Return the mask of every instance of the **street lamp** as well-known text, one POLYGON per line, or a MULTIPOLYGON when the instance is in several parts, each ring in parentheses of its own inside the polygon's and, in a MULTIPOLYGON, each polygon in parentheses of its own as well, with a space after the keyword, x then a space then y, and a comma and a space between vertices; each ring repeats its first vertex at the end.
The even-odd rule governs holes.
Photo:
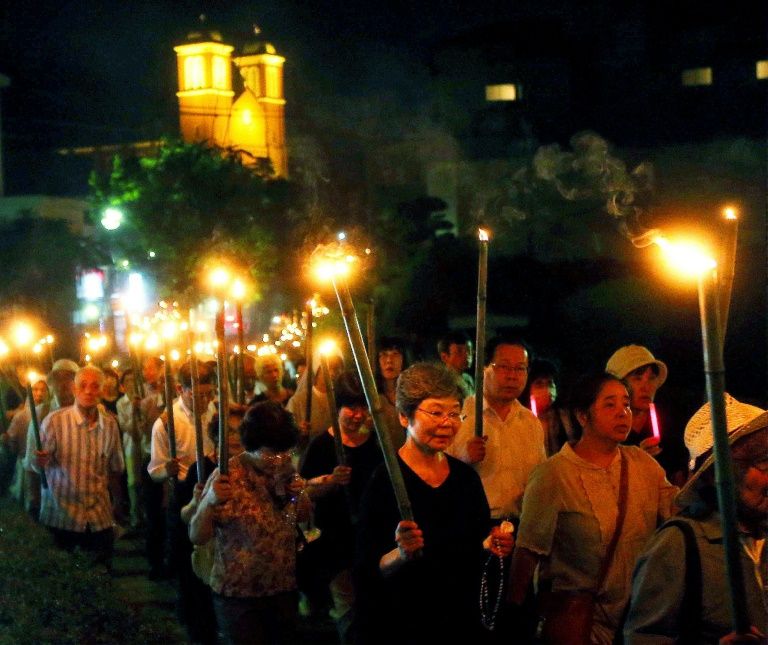
POLYGON ((117 229, 121 226, 123 219, 123 212, 117 207, 110 206, 105 208, 102 213, 101 223, 104 228, 109 231, 113 231, 117 229))

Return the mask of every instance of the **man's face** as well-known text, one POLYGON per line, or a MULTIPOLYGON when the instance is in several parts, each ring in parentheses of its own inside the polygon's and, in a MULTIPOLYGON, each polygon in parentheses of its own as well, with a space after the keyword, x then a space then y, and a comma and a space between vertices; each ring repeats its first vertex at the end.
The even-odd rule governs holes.
POLYGON ((148 384, 156 385, 159 384, 163 377, 162 365, 152 360, 147 360, 143 366, 143 373, 144 381, 148 384))
POLYGON ((74 404, 75 400, 74 387, 74 380, 75 374, 70 371, 60 371, 55 373, 52 385, 53 395, 61 407, 66 407, 74 404))
POLYGON ((469 368, 472 356, 471 346, 468 344, 459 344, 451 343, 448 348, 448 352, 441 352, 441 360, 448 366, 458 372, 463 372, 469 368))
MULTIPOLYGON (((209 383, 201 383, 198 387, 199 394, 198 403, 198 410, 200 414, 204 413, 215 394, 214 386, 209 383)), ((182 387, 180 390, 180 395, 186 408, 191 411, 193 410, 193 392, 191 386, 190 388, 182 387)))
POLYGON ((485 395, 491 400, 498 403, 510 403, 518 398, 525 387, 527 379, 528 361, 527 351, 520 345, 499 345, 494 353, 493 361, 485 373, 485 395))
POLYGON ((134 374, 130 373, 124 376, 122 384, 120 387, 120 391, 125 394, 132 396, 134 391, 134 374))
POLYGON ((47 395, 48 391, 48 387, 45 381, 38 381, 32 385, 32 390, 33 398, 35 405, 42 403, 47 395))
POLYGON ((269 361, 265 361, 261 368, 259 375, 260 381, 269 388, 275 388, 279 383, 281 373, 280 366, 275 362, 269 361))
POLYGON ((99 402, 102 389, 102 381, 97 373, 89 371, 83 371, 79 376, 75 383, 74 392, 77 405, 86 410, 94 409, 99 402))

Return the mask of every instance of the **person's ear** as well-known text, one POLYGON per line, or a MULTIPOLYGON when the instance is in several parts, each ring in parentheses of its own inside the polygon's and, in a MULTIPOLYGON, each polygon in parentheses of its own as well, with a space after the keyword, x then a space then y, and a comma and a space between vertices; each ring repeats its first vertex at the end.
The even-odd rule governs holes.
POLYGON ((402 413, 398 413, 399 422, 403 428, 407 428, 408 424, 408 417, 402 413))
POLYGON ((576 411, 575 414, 577 420, 579 424, 582 428, 584 428, 588 419, 588 415, 586 412, 582 411, 576 411))

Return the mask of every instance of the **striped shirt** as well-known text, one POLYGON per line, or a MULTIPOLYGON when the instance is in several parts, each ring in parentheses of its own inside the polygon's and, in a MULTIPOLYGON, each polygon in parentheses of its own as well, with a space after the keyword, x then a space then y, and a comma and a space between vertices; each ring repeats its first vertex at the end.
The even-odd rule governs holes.
POLYGON ((82 532, 89 528, 95 531, 106 529, 113 525, 113 516, 109 490, 110 474, 124 471, 124 463, 116 420, 112 416, 100 409, 97 422, 91 426, 76 406, 70 406, 52 413, 46 417, 41 426, 41 441, 44 450, 50 452, 50 461, 45 470, 49 487, 42 490, 40 520, 42 524, 61 529, 82 532))

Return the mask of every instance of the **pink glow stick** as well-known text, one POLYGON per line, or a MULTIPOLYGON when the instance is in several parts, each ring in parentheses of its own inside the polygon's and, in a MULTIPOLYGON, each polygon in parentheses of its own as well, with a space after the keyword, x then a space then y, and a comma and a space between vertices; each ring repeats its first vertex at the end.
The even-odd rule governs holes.
POLYGON ((652 430, 653 436, 658 439, 660 438, 660 428, 656 408, 655 404, 651 402, 650 407, 650 414, 652 430))

